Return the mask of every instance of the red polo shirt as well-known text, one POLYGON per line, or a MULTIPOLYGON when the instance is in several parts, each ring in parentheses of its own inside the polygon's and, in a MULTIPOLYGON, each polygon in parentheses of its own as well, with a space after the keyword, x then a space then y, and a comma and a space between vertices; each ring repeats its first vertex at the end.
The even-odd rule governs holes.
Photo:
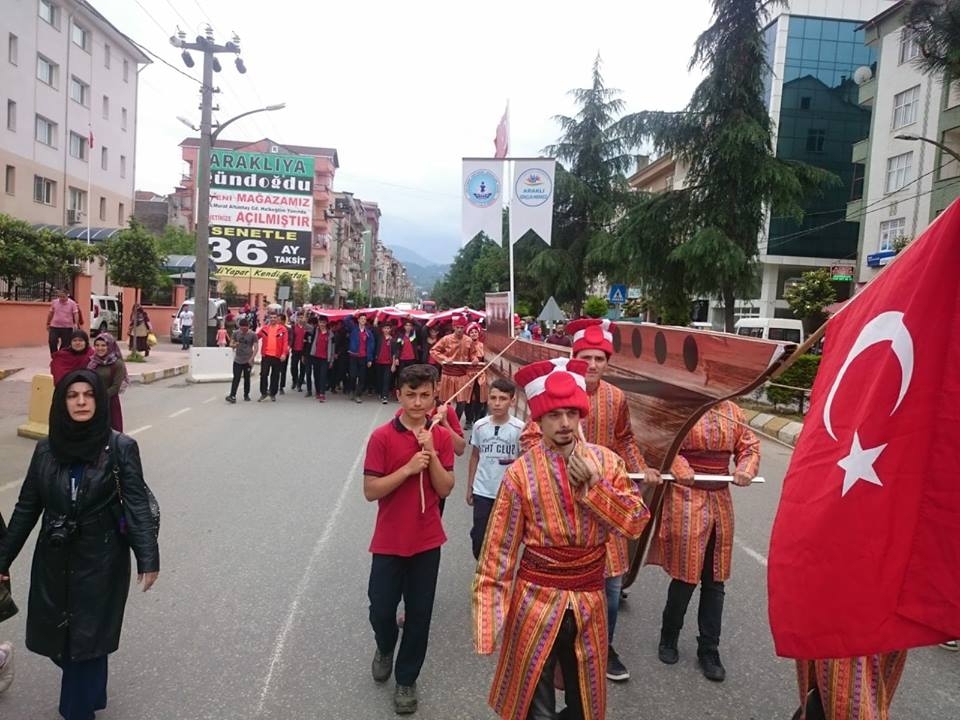
POLYGON ((404 335, 402 337, 402 346, 398 360, 405 361, 415 360, 415 354, 413 345, 408 336, 404 335))
POLYGON ((387 365, 392 364, 392 344, 393 340, 392 336, 388 338, 386 335, 384 335, 377 352, 376 363, 382 365, 387 365))
POLYGON ((304 342, 307 328, 298 324, 294 324, 291 331, 291 348, 293 351, 302 352, 304 349, 304 342))
MULTIPOLYGON (((427 470, 423 472, 423 488, 426 510, 421 512, 420 473, 410 476, 396 489, 378 501, 378 514, 372 539, 369 548, 370 553, 409 557, 441 546, 446 540, 439 511, 439 496, 434 489, 427 470)), ((364 475, 381 477, 391 474, 405 465, 420 448, 415 435, 403 425, 398 417, 376 429, 369 437, 364 464, 364 475)), ((444 428, 432 428, 434 446, 443 467, 452 472, 454 465, 454 454, 452 442, 444 428)))

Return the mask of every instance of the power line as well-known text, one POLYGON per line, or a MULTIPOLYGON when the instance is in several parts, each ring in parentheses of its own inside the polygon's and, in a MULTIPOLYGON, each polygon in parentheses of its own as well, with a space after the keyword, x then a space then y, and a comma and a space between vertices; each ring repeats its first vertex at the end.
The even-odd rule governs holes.
POLYGON ((186 19, 173 4, 170 0, 165 0, 167 4, 175 14, 179 17, 186 27, 190 27, 189 23, 186 19))
POLYGON ((134 0, 135 4, 149 17, 165 36, 167 31, 146 8, 139 0, 134 0))
POLYGON ((178 73, 196 83, 202 85, 202 82, 166 60, 149 49, 131 38, 131 42, 146 53, 178 73))

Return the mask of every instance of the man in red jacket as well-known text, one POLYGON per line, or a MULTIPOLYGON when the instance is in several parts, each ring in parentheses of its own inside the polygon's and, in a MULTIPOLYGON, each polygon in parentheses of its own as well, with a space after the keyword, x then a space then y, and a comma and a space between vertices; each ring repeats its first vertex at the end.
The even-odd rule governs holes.
POLYGON ((269 316, 268 324, 260 328, 258 332, 261 348, 260 397, 258 401, 262 402, 269 396, 271 401, 275 402, 280 380, 281 367, 289 352, 288 333, 286 326, 279 322, 279 315, 272 312, 269 316))

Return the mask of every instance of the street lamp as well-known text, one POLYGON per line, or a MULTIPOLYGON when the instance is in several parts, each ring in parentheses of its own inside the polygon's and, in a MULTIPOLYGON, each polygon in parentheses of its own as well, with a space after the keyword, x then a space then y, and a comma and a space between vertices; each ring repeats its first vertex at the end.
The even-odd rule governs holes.
POLYGON ((919 141, 931 144, 937 147, 959 162, 960 162, 960 154, 959 154, 948 146, 938 141, 928 138, 911 134, 902 134, 894 136, 897 139, 911 141, 919 141))

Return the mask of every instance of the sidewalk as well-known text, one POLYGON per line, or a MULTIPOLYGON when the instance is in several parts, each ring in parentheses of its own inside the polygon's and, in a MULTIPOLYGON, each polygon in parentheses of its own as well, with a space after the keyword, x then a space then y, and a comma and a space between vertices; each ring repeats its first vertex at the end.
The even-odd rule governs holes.
POLYGON ((794 448, 803 428, 803 423, 791 420, 769 413, 744 408, 743 412, 750 426, 764 434, 778 439, 786 445, 794 448))
MULTIPOLYGON (((49 352, 47 346, 33 346, 29 347, 0 349, 0 413, 0 417, 25 416, 27 412, 31 383, 36 374, 49 374, 49 352)), ((160 343, 153 349, 143 363, 127 362, 128 373, 131 382, 147 384, 166 378, 186 373, 189 367, 188 352, 180 350, 179 345, 168 343, 160 343)), ((125 344, 121 346, 125 358, 128 352, 125 344)))

